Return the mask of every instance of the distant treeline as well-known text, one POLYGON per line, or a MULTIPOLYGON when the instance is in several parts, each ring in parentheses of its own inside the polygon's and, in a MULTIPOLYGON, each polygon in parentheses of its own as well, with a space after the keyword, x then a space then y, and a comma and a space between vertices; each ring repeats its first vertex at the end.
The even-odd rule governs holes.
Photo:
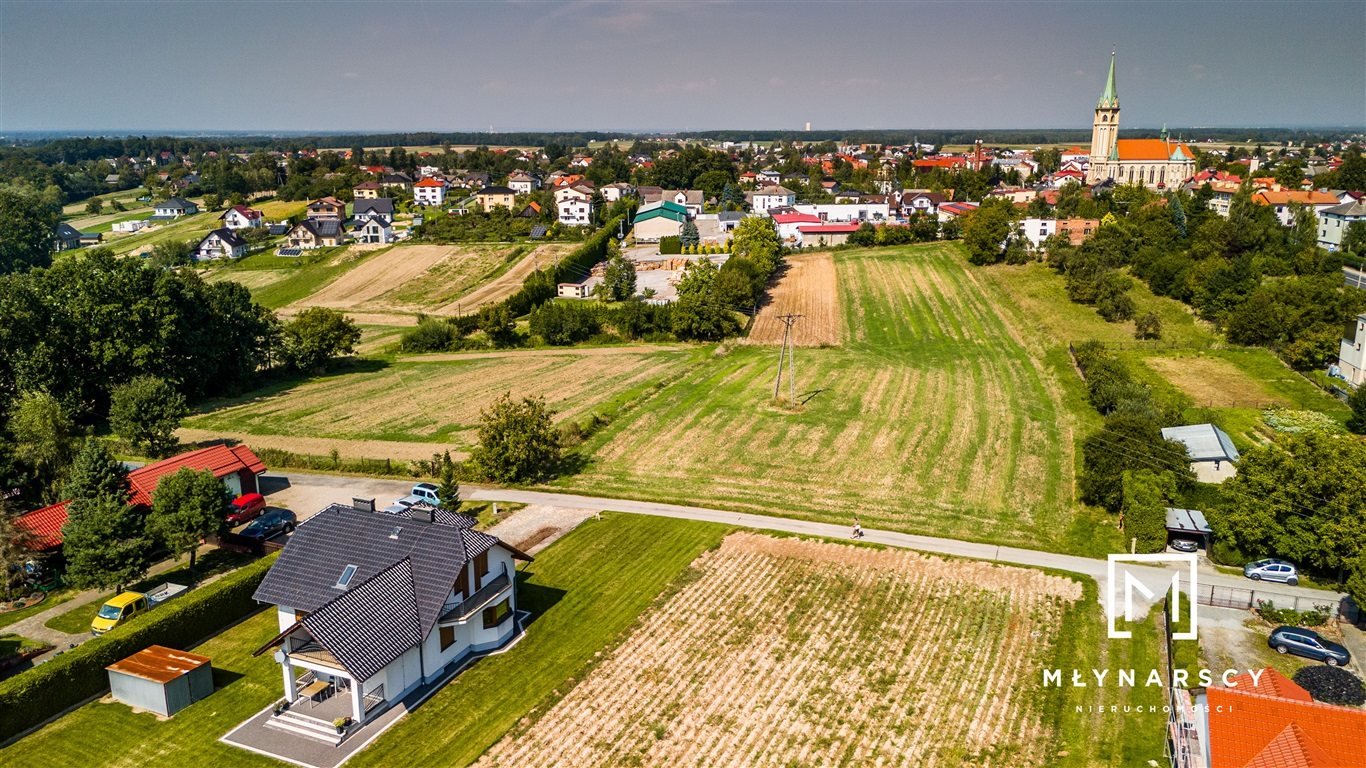
MULTIPOLYGON (((483 145, 488 146, 544 146, 550 144, 581 148, 595 141, 661 138, 707 141, 833 141, 844 143, 908 144, 914 141, 937 145, 966 145, 980 139, 987 144, 1041 144, 1090 142, 1090 129, 1059 129, 845 130, 721 130, 671 134, 646 132, 518 132, 504 133, 460 132, 450 133, 424 132, 271 137, 263 136, 188 137, 152 136, 12 139, 15 143, 0 152, 20 152, 49 165, 123 156, 143 156, 164 150, 193 155, 208 151, 246 152, 263 149, 341 148, 387 146, 483 145)), ((1330 141, 1348 138, 1352 132, 1346 129, 1232 128, 1187 128, 1170 130, 1171 135, 1191 140, 1244 141, 1265 143, 1330 141)), ((1152 129, 1132 129, 1120 131, 1126 137, 1152 136, 1152 129)))

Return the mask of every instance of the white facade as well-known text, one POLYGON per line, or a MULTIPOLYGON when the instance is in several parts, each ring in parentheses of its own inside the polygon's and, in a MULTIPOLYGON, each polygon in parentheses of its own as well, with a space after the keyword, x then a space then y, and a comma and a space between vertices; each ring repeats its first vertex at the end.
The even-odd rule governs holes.
POLYGON ((557 203, 557 219, 562 224, 574 226, 586 226, 592 224, 593 212, 591 201, 578 198, 569 198, 557 203))
POLYGON ((1057 219, 1051 218, 1025 218, 1021 223, 1020 228, 1024 236, 1034 248, 1038 248, 1046 239, 1057 232, 1057 219))
POLYGON ((767 188, 756 191, 753 195, 752 208, 755 213, 763 214, 774 208, 785 207, 795 205, 796 197, 792 191, 780 187, 778 188, 767 188))
POLYGON ((199 244, 195 251, 194 256, 195 260, 202 260, 239 257, 246 254, 247 248, 246 244, 240 241, 231 243, 216 231, 207 235, 199 244))
POLYGON ((1357 386, 1366 386, 1366 315, 1360 315, 1355 320, 1355 327, 1352 337, 1348 339, 1346 332, 1340 343, 1339 367, 1343 376, 1351 383, 1357 386))
POLYGON ((252 228, 262 226, 264 222, 263 217, 258 214, 255 218, 248 217, 235 208, 228 210, 222 217, 225 227, 235 230, 252 228))
POLYGON ((417 205, 439 206, 443 204, 446 196, 446 188, 444 184, 432 184, 428 185, 419 183, 414 185, 413 189, 414 201, 417 205))
POLYGON ((816 216, 824 222, 835 223, 839 222, 886 221, 889 217, 889 206, 886 202, 875 203, 821 204, 800 204, 793 206, 796 211, 816 216))
POLYGON ((1330 251, 1340 250, 1347 229, 1353 222, 1366 221, 1366 202, 1356 201, 1349 203, 1327 208, 1319 213, 1319 235, 1318 242, 1320 246, 1330 251))
POLYGON ((133 221, 117 222, 112 225, 112 231, 128 233, 136 232, 149 224, 146 220, 137 220, 133 221))
POLYGON ((395 238, 391 224, 383 216, 376 216, 368 219, 354 231, 357 242, 369 244, 386 244, 394 242, 395 238))
MULTIPOLYGON (((511 552, 497 545, 488 552, 488 573, 471 575, 473 560, 461 574, 471 579, 468 598, 453 588, 447 597, 443 615, 418 645, 414 645, 366 680, 357 680, 330 656, 316 653, 316 646, 301 626, 286 638, 275 657, 281 666, 286 700, 294 703, 300 696, 299 678, 304 671, 311 672, 317 679, 331 682, 351 697, 352 719, 359 724, 384 708, 375 708, 380 698, 389 704, 398 702, 420 685, 438 681, 451 664, 473 654, 495 649, 510 641, 517 632, 515 570, 511 552), (478 591, 486 587, 498 587, 500 576, 503 580, 501 588, 478 591), (472 602, 469 611, 460 610, 466 602, 472 602)), ((303 616, 291 607, 276 605, 277 621, 282 633, 292 629, 303 616)))
POLYGON ((604 200, 609 203, 616 202, 624 197, 634 193, 634 187, 628 184, 622 183, 605 184, 600 190, 604 200))

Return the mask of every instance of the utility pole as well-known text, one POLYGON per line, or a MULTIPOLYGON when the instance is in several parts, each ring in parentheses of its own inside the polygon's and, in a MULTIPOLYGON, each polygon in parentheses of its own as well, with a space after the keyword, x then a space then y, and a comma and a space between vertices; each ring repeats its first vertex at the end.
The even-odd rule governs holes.
POLYGON ((777 400, 780 395, 780 390, 784 360, 785 356, 789 369, 789 388, 791 407, 795 408, 795 351, 792 347, 791 333, 794 323, 803 316, 799 314, 786 314, 778 317, 785 325, 783 342, 780 348, 780 355, 777 376, 775 380, 773 399, 777 400))

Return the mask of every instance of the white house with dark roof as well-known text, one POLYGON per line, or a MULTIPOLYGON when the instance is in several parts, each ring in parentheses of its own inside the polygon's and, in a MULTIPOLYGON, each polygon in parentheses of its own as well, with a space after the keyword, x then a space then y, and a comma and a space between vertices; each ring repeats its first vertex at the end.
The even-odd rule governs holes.
POLYGON ((1191 461, 1191 468, 1199 481, 1207 483, 1220 483, 1237 473, 1235 465, 1241 456, 1226 432, 1212 424, 1201 424, 1162 428, 1162 438, 1184 444, 1191 461))
POLYGON ((386 244, 394 242, 395 236, 390 221, 383 216, 377 214, 363 219, 358 218, 352 230, 352 234, 356 242, 364 244, 386 244))
POLYGON ((248 248, 247 242, 236 234, 232 229, 225 227, 210 231, 196 246, 193 253, 194 260, 203 260, 227 258, 236 258, 246 255, 248 248))
POLYGON ((1348 323, 1340 343, 1339 368, 1345 379, 1356 386, 1366 386, 1366 313, 1358 316, 1348 323))
POLYGON ((342 710, 357 728, 423 685, 442 682, 471 657, 506 646, 520 631, 517 608, 515 561, 532 559, 491 535, 473 529, 475 519, 425 505, 414 506, 401 516, 373 510, 373 501, 360 507, 334 504, 299 525, 253 596, 259 602, 274 605, 280 632, 253 655, 274 651, 289 708, 266 722, 281 729, 337 744, 343 737, 332 728, 333 712, 342 710), (325 721, 311 714, 318 696, 328 701, 325 721))
POLYGON ((174 197, 155 204, 152 219, 168 220, 177 218, 181 216, 197 214, 199 210, 196 204, 184 199, 174 197))
POLYGON ((392 222, 395 211, 392 198, 384 197, 377 198, 358 199, 353 202, 353 209, 352 218, 358 221, 364 221, 374 217, 380 217, 392 222))

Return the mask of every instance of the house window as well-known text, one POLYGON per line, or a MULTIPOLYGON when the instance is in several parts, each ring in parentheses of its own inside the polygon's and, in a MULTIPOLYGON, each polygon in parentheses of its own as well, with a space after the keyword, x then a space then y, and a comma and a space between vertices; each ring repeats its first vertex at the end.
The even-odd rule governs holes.
POLYGON ((488 553, 484 552, 476 556, 474 561, 475 569, 475 573, 481 584, 484 578, 489 573, 489 562, 488 553))
POLYGON ((482 615, 484 629, 491 629, 500 625, 511 616, 510 600, 506 599, 493 606, 484 609, 482 615))
POLYGON ((300 610, 296 609, 294 612, 294 617, 295 621, 302 621, 305 617, 309 615, 307 611, 300 610))
POLYGON ((455 643, 455 628, 451 626, 441 626, 439 629, 439 636, 440 648, 443 652, 455 643))

